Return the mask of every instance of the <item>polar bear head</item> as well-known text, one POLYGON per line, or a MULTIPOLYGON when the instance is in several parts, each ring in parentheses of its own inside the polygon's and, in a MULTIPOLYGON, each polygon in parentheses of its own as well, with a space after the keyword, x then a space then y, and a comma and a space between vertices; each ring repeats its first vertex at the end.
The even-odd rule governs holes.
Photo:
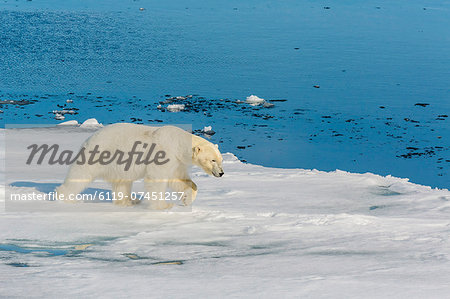
POLYGON ((205 141, 200 143, 193 146, 193 153, 192 160, 193 164, 198 166, 202 168, 207 174, 214 175, 215 177, 219 177, 223 176, 224 172, 222 166, 223 157, 218 149, 218 145, 215 145, 205 140, 205 141))

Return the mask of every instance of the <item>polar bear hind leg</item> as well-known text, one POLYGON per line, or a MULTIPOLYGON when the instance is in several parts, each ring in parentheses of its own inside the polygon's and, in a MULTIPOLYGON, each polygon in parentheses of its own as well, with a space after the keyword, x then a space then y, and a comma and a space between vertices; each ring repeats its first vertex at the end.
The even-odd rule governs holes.
POLYGON ((116 181, 112 182, 112 192, 113 192, 112 196, 114 199, 114 204, 124 206, 130 206, 138 203, 138 200, 133 200, 131 193, 132 187, 132 181, 124 180, 118 180, 120 181, 116 181))
POLYGON ((160 197, 160 194, 164 196, 167 189, 167 180, 163 179, 157 179, 145 178, 145 191, 149 194, 150 200, 149 198, 150 203, 149 205, 150 209, 155 210, 161 210, 170 209, 175 205, 167 201, 160 197), (155 194, 157 198, 155 199, 153 198, 152 194, 155 194))
POLYGON ((57 188, 55 189, 56 193, 59 200, 63 200, 67 202, 75 202, 76 200, 76 196, 85 189, 91 183, 93 179, 91 177, 79 178, 72 178, 68 176, 63 184, 57 188))

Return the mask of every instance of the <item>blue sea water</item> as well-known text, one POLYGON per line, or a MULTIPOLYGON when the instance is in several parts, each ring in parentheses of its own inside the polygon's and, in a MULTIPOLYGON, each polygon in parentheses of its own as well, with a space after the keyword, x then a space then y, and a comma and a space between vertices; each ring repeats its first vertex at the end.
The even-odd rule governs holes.
POLYGON ((0 4, 0 101, 25 100, 33 104, 0 104, 0 121, 3 125, 11 123, 58 123, 51 111, 66 108, 77 108, 75 115, 66 115, 66 120, 83 120, 94 117, 104 124, 122 121, 152 124, 188 123, 198 130, 210 124, 217 133, 210 140, 220 144, 221 150, 233 152, 241 159, 266 166, 366 172, 410 178, 413 182, 449 189, 450 153, 450 100, 449 93, 450 65, 450 8, 446 1, 269 1, 265 0, 253 1, 107 1, 3 0, 0 4), (195 109, 174 113, 157 109, 159 102, 165 100, 165 95, 177 96, 194 95, 190 102, 195 109), (273 102, 275 108, 264 108, 234 103, 252 94, 273 102))

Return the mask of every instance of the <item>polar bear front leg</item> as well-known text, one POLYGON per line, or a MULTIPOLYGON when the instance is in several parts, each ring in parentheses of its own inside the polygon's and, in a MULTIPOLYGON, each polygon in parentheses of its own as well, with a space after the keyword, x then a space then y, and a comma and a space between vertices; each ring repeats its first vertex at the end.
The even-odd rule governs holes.
POLYGON ((126 206, 130 206, 137 203, 137 201, 133 201, 131 195, 132 185, 132 181, 118 181, 112 183, 112 188, 114 200, 114 204, 117 205, 126 206))
POLYGON ((145 181, 145 189, 148 194, 150 199, 149 198, 150 203, 149 205, 150 209, 155 210, 160 210, 171 209, 174 205, 174 204, 167 201, 163 198, 159 198, 160 196, 158 195, 162 194, 164 195, 167 189, 167 180, 158 180, 146 178, 145 181), (157 198, 155 198, 151 195, 155 194, 157 198))
POLYGON ((191 205, 196 198, 197 194, 197 187, 195 183, 191 180, 189 179, 182 179, 178 180, 172 180, 169 182, 169 186, 173 191, 178 192, 183 192, 183 195, 181 199, 182 203, 186 206, 191 205))

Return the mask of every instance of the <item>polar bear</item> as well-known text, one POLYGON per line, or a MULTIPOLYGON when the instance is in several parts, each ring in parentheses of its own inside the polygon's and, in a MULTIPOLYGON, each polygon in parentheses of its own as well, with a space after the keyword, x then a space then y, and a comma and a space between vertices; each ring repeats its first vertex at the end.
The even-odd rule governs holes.
MULTIPOLYGON (((223 159, 217 145, 175 126, 152 127, 127 123, 119 123, 104 127, 86 140, 81 149, 75 163, 72 163, 64 183, 56 189, 57 196, 61 199, 71 199, 86 188, 93 180, 100 178, 112 184, 113 195, 117 197, 114 203, 120 205, 131 205, 139 201, 132 200, 131 192, 133 182, 143 178, 146 192, 154 194, 161 192, 165 194, 167 187, 176 192, 183 192, 182 203, 188 206, 196 199, 197 187, 188 174, 190 165, 200 166, 207 174, 217 177, 223 176, 224 172, 222 166, 223 159), (92 154, 88 160, 85 156, 86 152, 92 154), (97 155, 97 160, 92 155, 97 155)), ((149 200, 151 209, 169 209, 174 205, 165 200, 149 200)))

